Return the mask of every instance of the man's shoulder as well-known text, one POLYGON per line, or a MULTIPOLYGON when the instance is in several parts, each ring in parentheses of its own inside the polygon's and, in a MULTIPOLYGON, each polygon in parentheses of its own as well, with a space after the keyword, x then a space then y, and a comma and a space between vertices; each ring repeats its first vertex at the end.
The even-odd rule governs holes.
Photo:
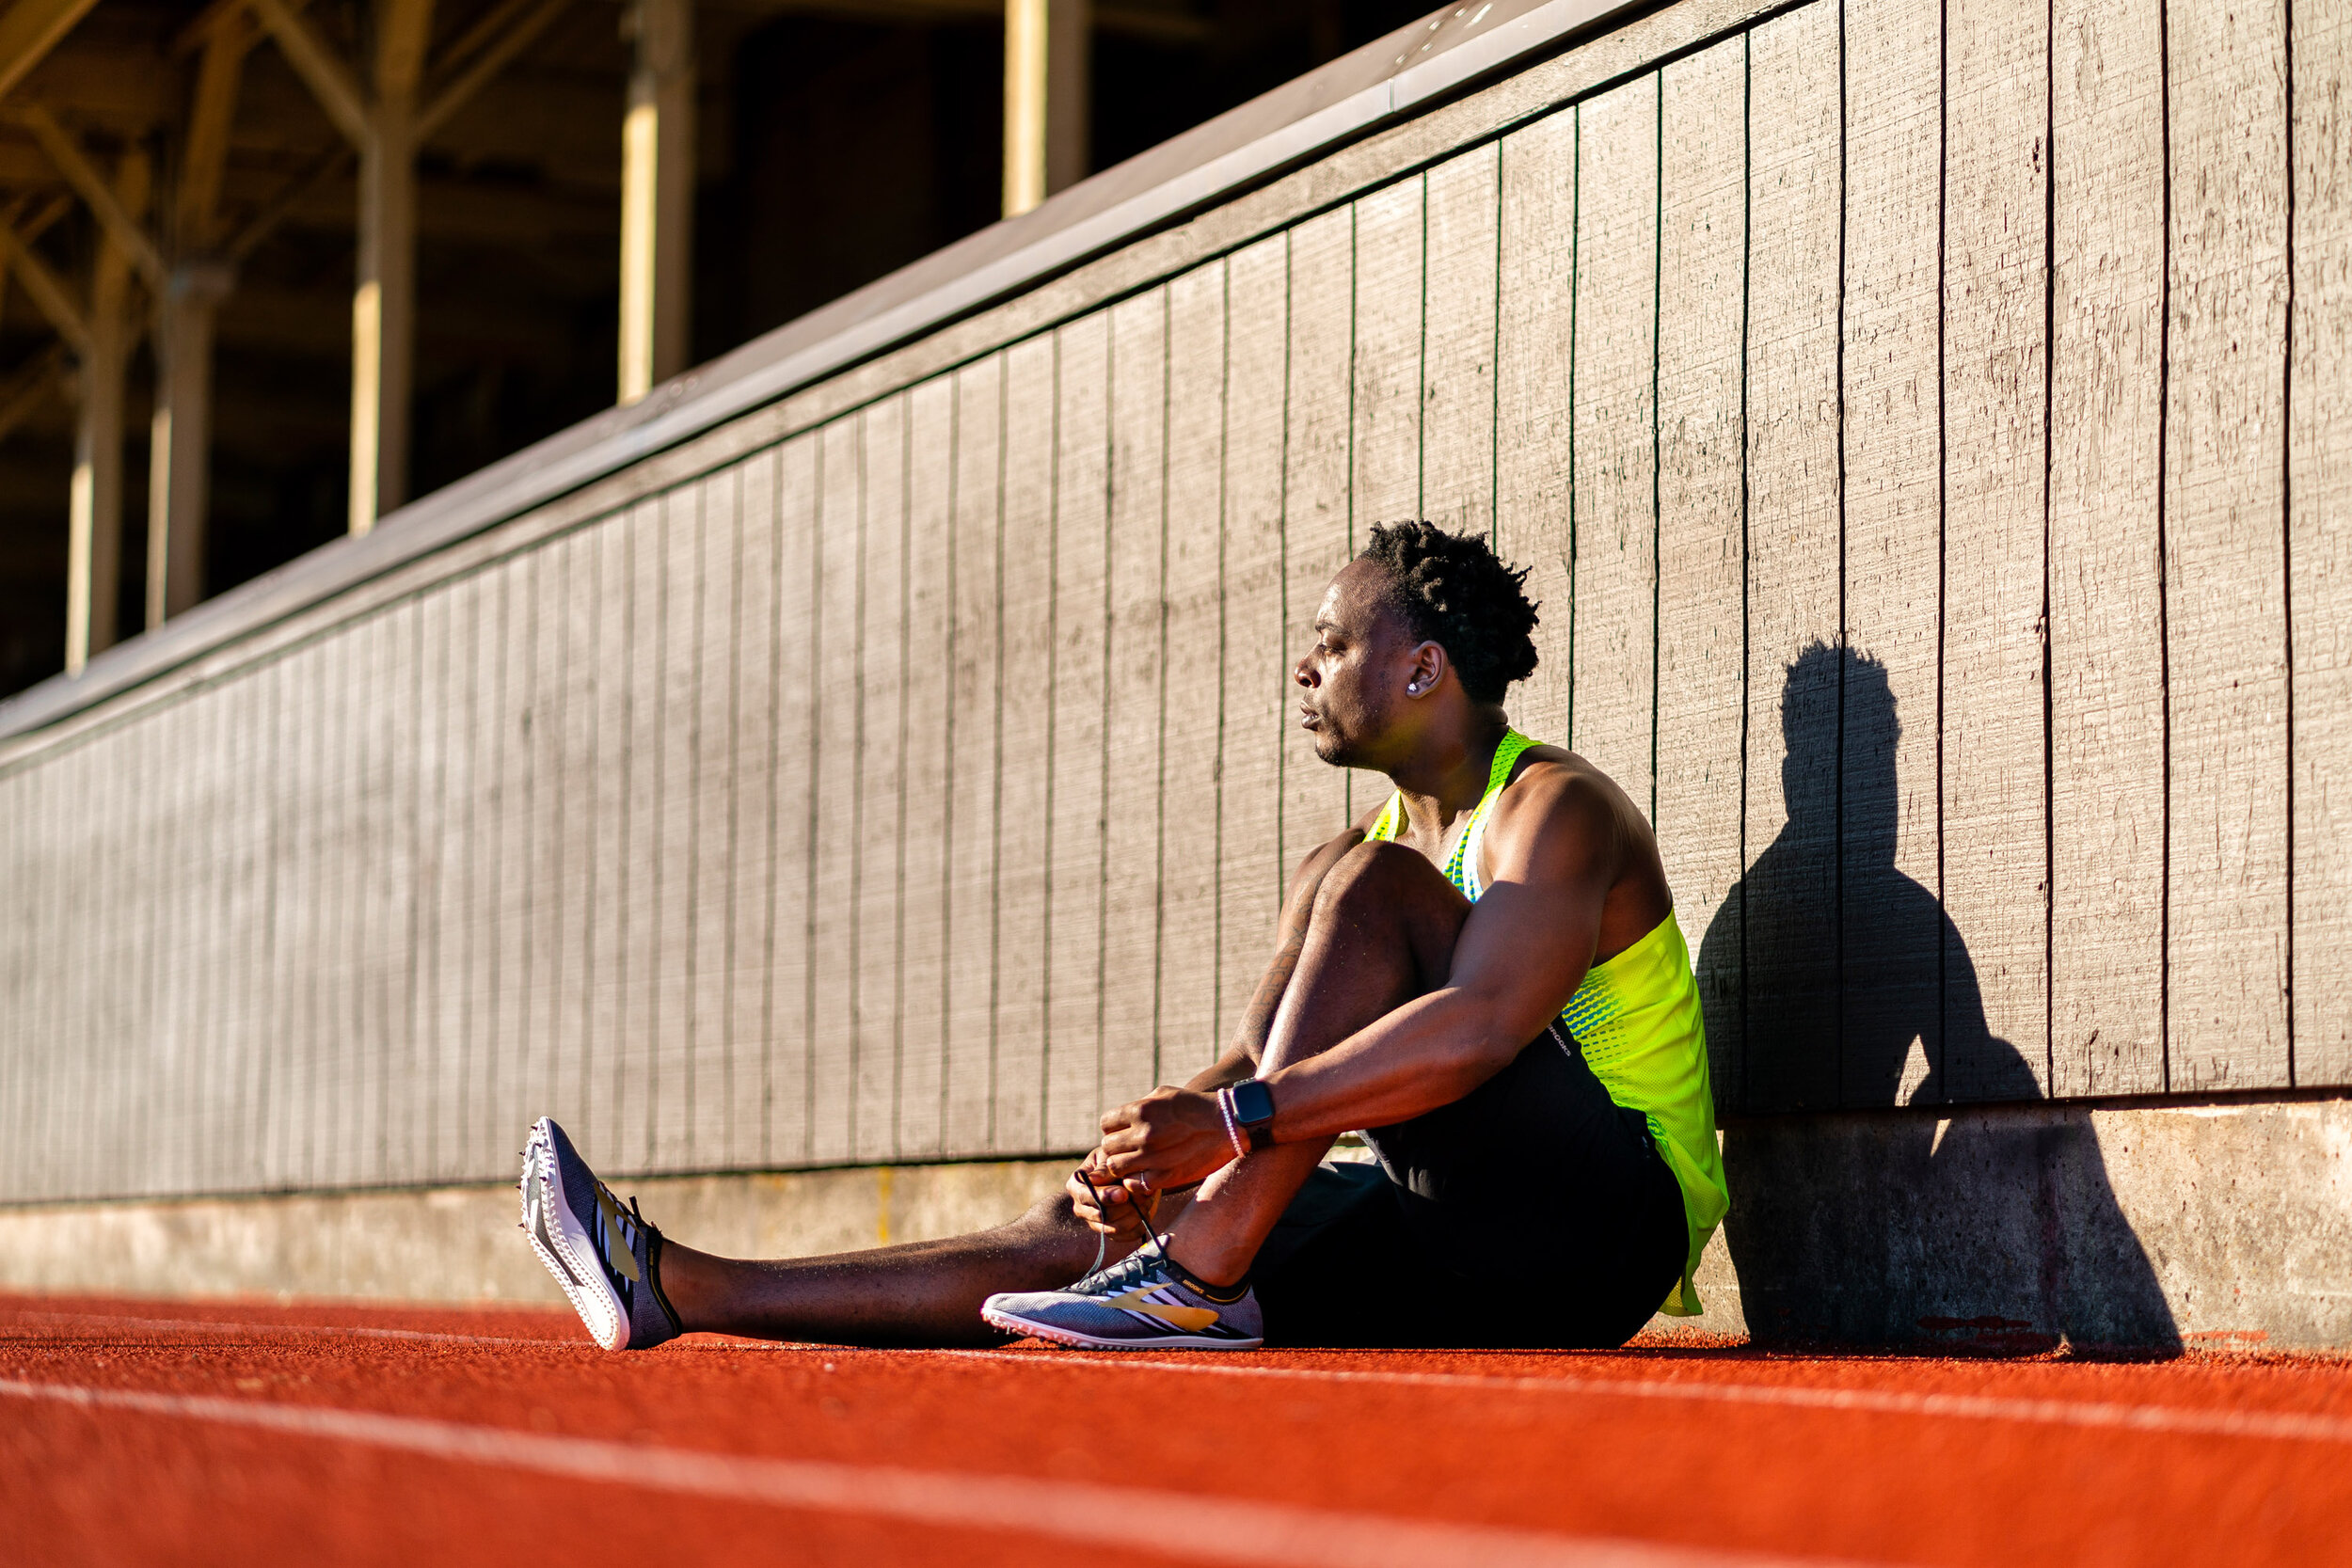
POLYGON ((1563 747, 1538 744, 1522 752, 1496 806, 1496 828, 1518 831, 1564 832, 1581 836, 1589 833, 1613 840, 1629 803, 1613 780, 1586 758, 1563 747))

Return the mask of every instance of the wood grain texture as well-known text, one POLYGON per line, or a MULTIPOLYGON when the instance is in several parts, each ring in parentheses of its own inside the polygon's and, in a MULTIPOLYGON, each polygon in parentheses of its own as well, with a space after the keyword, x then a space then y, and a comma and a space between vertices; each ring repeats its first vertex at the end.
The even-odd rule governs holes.
POLYGON ((2045 261, 2048 70, 2047 12, 2018 7, 1965 8, 1952 14, 1946 126, 1945 425, 1948 449, 1965 455, 1946 472, 1945 519, 1943 790, 1944 905, 1951 926, 1945 948, 1945 1087, 1952 1100, 2042 1099, 2048 1088, 2048 879, 2044 741, 2045 261))
POLYGON ((1942 8, 1932 0, 1853 0, 1847 10, 1847 257, 1844 279, 1845 663, 1841 673, 1842 768, 1839 789, 1842 985, 1841 1101, 1857 1107, 1928 1102, 1946 1098, 1938 786, 1939 642, 1943 553, 1937 227, 1928 220, 1943 168, 1939 73, 1926 67, 1941 54, 1942 8))
POLYGON ((2159 6, 2153 0, 2066 0, 2055 13, 2055 86, 2049 553, 2052 781, 2051 1093, 2059 1097, 2154 1092, 2163 1089, 2164 741, 2160 470, 2162 309, 2165 268, 2163 71, 2159 6))
POLYGON ((1499 183, 1500 142, 1470 150, 1429 170, 1426 180, 1427 250, 1423 282, 1425 327, 1422 393, 1422 447, 1420 515, 1446 529, 1491 535, 1494 518, 1499 183))
POLYGON ((1762 24, 1750 36, 1750 293, 1747 375, 1750 515, 1748 682, 1750 711, 1745 813, 1745 1085, 1717 1085, 1718 1100, 1752 1111, 1827 1107, 1840 1099, 1837 974, 1837 692, 1839 667, 1837 408, 1840 49, 1836 12, 1818 6, 1762 24))
POLYGON ((1180 1084, 1212 1060, 1220 1048, 1217 900, 1225 802, 1220 785, 1223 634, 1221 556, 1227 371, 1227 269, 1222 261, 1174 279, 1168 286, 1168 527, 1164 570, 1167 605, 1163 795, 1161 970, 1157 1077, 1180 1084))
POLYGON ((1658 752, 1656 830, 1679 926, 1695 959, 1710 940, 1728 959, 1700 971, 1710 1055, 1727 1081, 1736 1082, 1740 1049, 1739 905, 1728 901, 1742 871, 1740 803, 1745 685, 1740 328, 1744 306, 1746 176, 1743 45, 1734 40, 1664 70, 1661 111, 1663 144, 1679 151, 1668 165, 1661 197, 1658 418, 1660 433, 1658 752))
POLYGON ((900 984, 903 896, 905 752, 906 565, 909 544, 908 448, 905 400, 897 398, 866 410, 861 432, 865 482, 858 786, 860 812, 857 852, 864 864, 858 880, 857 1039, 851 1145, 854 1159, 887 1159, 897 1152, 896 1116, 901 1073, 900 984))
POLYGON ((918 1156, 942 1152, 946 1130, 949 855, 949 820, 954 766, 949 705, 953 622, 952 578, 955 383, 941 377, 919 385, 906 394, 905 436, 911 453, 905 529, 905 663, 901 722, 906 751, 902 767, 900 1046, 901 1059, 895 1146, 902 1155, 918 1156))
POLYGON ((736 518, 735 641, 732 655, 731 761, 734 803, 727 829, 730 880, 724 964, 728 997, 724 1134, 729 1162, 746 1166, 764 1160, 773 991, 771 908, 777 819, 786 799, 783 760, 774 745, 782 696, 778 615, 777 461, 773 451, 753 454, 733 470, 736 518))
POLYGON ((2352 12, 2340 6, 2296 8, 2294 24, 2294 292, 2287 412, 2294 759, 2293 958, 2295 1079, 2297 1085, 2352 1084, 2352 12))
POLYGON ((1083 1149, 1094 1146, 1103 1104, 1103 935, 1109 868, 1104 800, 1108 760, 1104 724, 1108 611, 1106 583, 1108 514, 1110 321, 1107 312, 1082 318, 1058 331, 1050 571, 1052 637, 1041 676, 1050 694, 1049 895, 1045 923, 1047 1001, 1040 1140, 1046 1148, 1083 1149))
MULTIPOLYGON (((1288 232, 1288 355, 1282 568, 1284 678, 1315 643, 1313 623, 1331 578, 1350 560, 1349 511, 1350 364, 1352 354, 1352 216, 1340 208, 1310 220, 1288 232)), ((1318 846, 1343 829, 1348 821, 1350 773, 1319 761, 1308 735, 1299 729, 1293 689, 1285 685, 1281 705, 1279 858, 1286 875, 1318 846)))
POLYGON ((1574 546, 1570 498, 1575 293, 1578 111, 1558 112, 1502 140, 1501 154, 1502 261, 1499 291, 1500 332, 1496 542, 1502 558, 1531 570, 1525 589, 1538 606, 1538 669, 1510 698, 1515 725, 1541 741, 1565 744, 1569 733, 1574 631, 1571 561, 1574 546))
POLYGON ((1372 525, 1418 518, 1423 504, 1422 391, 1425 330, 1424 257, 1426 235, 1426 177, 1416 174, 1363 197, 1355 203, 1355 319, 1352 511, 1357 548, 1362 548, 1372 525))
POLYGON ((1167 843, 1162 784, 1169 759, 1163 742, 1167 632, 1163 581, 1168 541, 1168 296, 1157 289, 1111 308, 1108 353, 1109 495, 1106 545, 1107 618, 1104 723, 1105 741, 1104 806, 1110 859, 1103 916, 1102 1096, 1107 1103, 1124 1102, 1157 1083, 1160 978, 1161 864, 1167 843))
POLYGON ((819 433, 809 433, 786 443, 779 451, 774 670, 778 694, 771 744, 777 775, 777 805, 771 855, 768 968, 769 1052, 762 1065, 767 1121, 762 1143, 768 1161, 806 1160, 818 1133, 810 1117, 815 993, 822 978, 814 961, 818 887, 817 791, 819 716, 807 694, 819 662, 819 433))
POLYGON ((1001 1150, 1042 1148, 1050 970, 1048 911, 1055 764, 1052 745, 1057 388, 1059 381, 1056 339, 1043 336, 1007 352, 1003 516, 998 573, 1003 634, 1000 710, 1001 794, 997 826, 995 1012, 997 1038, 996 1144, 1001 1150))
POLYGON ((946 1132, 943 1153, 981 1152, 995 1148, 996 1045, 994 1015, 996 829, 999 790, 1000 614, 998 562, 1005 406, 1003 359, 992 356, 955 374, 953 461, 949 722, 950 785, 946 1132))
MULTIPOLYGON (((603 519, 589 531, 596 601, 594 632, 603 669, 595 715, 596 774, 582 793, 580 808, 592 823, 592 850, 581 887, 591 911, 584 942, 578 1125, 564 1124, 592 1159, 617 1159, 619 1150, 620 1080, 616 1067, 628 1046, 626 1031, 632 720, 634 704, 632 548, 635 541, 628 514, 603 519)), ((445 926, 442 985, 447 992, 464 959, 449 946, 463 936, 445 926)))
POLYGON ((865 631, 861 576, 865 509, 862 415, 850 415, 826 426, 818 435, 817 583, 811 690, 814 712, 813 792, 807 806, 814 823, 810 965, 811 1032, 806 1079, 808 1159, 831 1163, 847 1161, 853 1149, 854 1080, 863 1035, 859 1000, 861 889, 869 852, 860 766, 865 631))
POLYGON ((1576 536, 1571 568, 1575 641, 1569 745, 1604 769, 1644 814, 1654 816, 1657 560, 1655 384, 1659 204, 1658 78, 1651 74, 1581 104, 1574 356, 1576 373, 1573 486, 1576 536))
POLYGON ((742 576, 739 530, 741 501, 738 472, 729 468, 695 484, 699 593, 695 646, 694 791, 689 835, 687 1102, 686 1139, 688 1157, 698 1169, 723 1164, 735 1158, 732 1135, 732 1067, 729 957, 734 864, 730 839, 740 780, 735 767, 735 731, 739 715, 737 661, 742 576))
POLYGON ((660 956, 658 870, 662 827, 659 807, 663 721, 662 559, 661 506, 658 499, 633 508, 616 524, 626 531, 626 597, 624 618, 628 691, 625 718, 625 791, 621 826, 622 864, 616 891, 619 951, 615 968, 620 1021, 614 1050, 604 1066, 612 1080, 612 1152, 599 1157, 623 1169, 656 1169, 652 1112, 658 1022, 655 1003, 660 956))
POLYGON ((1234 325, 1225 401, 1223 542, 1222 816, 1219 853, 1216 1036, 1220 1046, 1230 1040, 1258 985, 1272 943, 1285 879, 1280 833, 1281 779, 1291 690, 1283 633, 1285 453, 1290 285, 1284 240, 1278 236, 1236 253, 1229 262, 1229 307, 1234 325))
POLYGON ((661 639, 660 712, 656 733, 660 757, 658 778, 651 914, 658 927, 653 1034, 643 1045, 654 1061, 650 1157, 660 1169, 692 1168, 692 1085, 695 831, 701 785, 701 622, 707 595, 702 574, 702 496, 690 485, 665 495, 660 533, 664 563, 660 606, 661 639))
POLYGON ((2288 783, 2283 471, 2286 200, 2283 4, 2233 7, 2195 0, 2168 8, 2172 194, 2165 502, 2169 736, 2168 1056, 2171 1090, 2280 1085, 2290 1079, 2285 952, 2288 783))

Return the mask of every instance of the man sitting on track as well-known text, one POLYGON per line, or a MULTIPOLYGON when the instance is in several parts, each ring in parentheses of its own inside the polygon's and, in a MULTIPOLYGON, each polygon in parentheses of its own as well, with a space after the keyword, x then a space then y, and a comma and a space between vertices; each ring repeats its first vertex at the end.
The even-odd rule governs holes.
POLYGON ((1411 523, 1374 529, 1370 548, 1333 578, 1295 673, 1304 726, 1325 763, 1383 772, 1396 787, 1385 804, 1308 856, 1288 888, 1272 960, 1225 1056, 1182 1088, 1163 1087, 1102 1117, 1103 1141, 1059 1196, 1002 1227, 964 1237, 808 1259, 739 1262, 671 1243, 598 1181, 551 1119, 532 1129, 521 1178, 525 1230, 600 1343, 644 1349, 692 1329, 795 1340, 910 1345, 989 1342, 998 1330, 1094 1348, 1251 1348, 1261 1343, 1386 1346, 1616 1346, 1658 1311, 1696 1312, 1691 1272, 1728 1201, 1715 1139, 1700 1003, 1656 843, 1641 811, 1593 764, 1510 730, 1502 698, 1535 668, 1535 608, 1484 540, 1411 523), (1323 1164, 1336 1134, 1363 1128, 1379 1164, 1323 1164))

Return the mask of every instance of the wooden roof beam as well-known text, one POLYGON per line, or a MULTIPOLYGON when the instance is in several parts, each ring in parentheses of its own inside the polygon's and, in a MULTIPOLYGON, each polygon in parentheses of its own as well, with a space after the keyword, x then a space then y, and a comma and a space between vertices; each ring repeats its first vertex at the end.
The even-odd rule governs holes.
POLYGON ((250 0, 253 8, 278 44, 291 66, 304 81, 336 127, 357 147, 365 145, 370 135, 370 117, 358 77, 337 53, 300 19, 287 0, 250 0))
POLYGON ((132 215, 112 186, 98 174, 72 138, 44 107, 28 104, 17 111, 17 119, 32 132, 54 166, 90 208, 110 239, 136 267, 151 290, 162 291, 167 271, 160 252, 140 222, 132 215))
POLYGON ((0 15, 0 97, 13 89, 94 5, 96 0, 18 0, 0 15))

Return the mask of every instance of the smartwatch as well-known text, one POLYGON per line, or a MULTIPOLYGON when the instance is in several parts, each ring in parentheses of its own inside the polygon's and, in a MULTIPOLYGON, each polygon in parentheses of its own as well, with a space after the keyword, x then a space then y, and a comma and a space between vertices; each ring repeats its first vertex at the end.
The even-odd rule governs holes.
POLYGON ((1265 1083, 1253 1078, 1244 1080, 1230 1086, 1228 1091, 1234 1119, 1253 1150, 1270 1148, 1274 1143, 1271 1129, 1275 1109, 1270 1088, 1265 1083))

